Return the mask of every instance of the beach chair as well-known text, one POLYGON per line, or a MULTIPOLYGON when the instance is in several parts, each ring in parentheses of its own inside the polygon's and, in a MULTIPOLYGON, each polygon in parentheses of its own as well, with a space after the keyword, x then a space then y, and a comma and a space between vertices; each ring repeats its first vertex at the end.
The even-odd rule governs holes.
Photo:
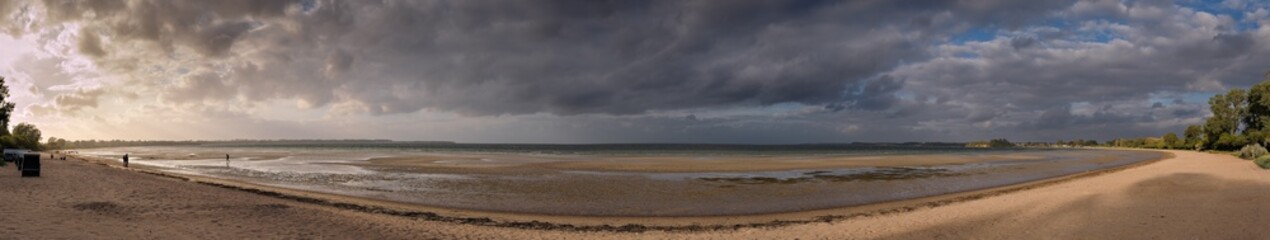
POLYGON ((41 164, 40 163, 40 158, 41 154, 35 153, 28 153, 20 160, 21 164, 18 168, 21 172, 21 177, 39 177, 41 164))

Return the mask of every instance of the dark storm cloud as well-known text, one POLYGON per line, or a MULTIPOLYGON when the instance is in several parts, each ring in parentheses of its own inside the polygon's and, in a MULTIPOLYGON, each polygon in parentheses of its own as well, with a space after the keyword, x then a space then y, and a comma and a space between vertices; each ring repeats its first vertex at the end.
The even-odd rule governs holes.
POLYGON ((1172 112, 1174 116, 1180 118, 1193 117, 1200 114, 1201 112, 1202 111, 1187 109, 1179 109, 1172 112))
POLYGON ((842 101, 849 89, 868 85, 863 80, 898 63, 902 59, 919 55, 926 36, 908 36, 875 24, 851 24, 867 20, 853 15, 865 11, 834 3, 753 1, 721 3, 711 2, 621 2, 565 1, 512 4, 466 1, 374 7, 358 6, 335 6, 318 10, 313 21, 353 18, 357 21, 305 25, 332 26, 340 30, 312 29, 321 32, 352 31, 343 36, 351 47, 370 46, 374 47, 349 50, 388 60, 366 59, 365 67, 353 71, 374 76, 361 84, 345 86, 344 91, 353 100, 366 104, 371 113, 412 112, 424 107, 456 111, 474 115, 537 113, 571 114, 588 113, 636 114, 644 111, 734 105, 761 105, 788 102, 827 104, 842 101), (381 12, 372 16, 343 17, 350 13, 341 9, 381 12), (875 34, 852 34, 872 29, 878 30, 875 34))
POLYGON ((1076 115, 1071 113, 1071 107, 1058 107, 1044 111, 1033 123, 1030 130, 1052 130, 1062 131, 1071 128, 1084 128, 1102 126, 1113 124, 1133 124, 1154 121, 1153 116, 1149 114, 1137 114, 1126 112, 1115 111, 1109 108, 1104 108, 1088 115, 1076 115))
POLYGON ((1222 33, 1213 37, 1208 49, 1199 49, 1191 48, 1189 53, 1182 54, 1192 54, 1185 57, 1193 57, 1193 54, 1205 54, 1209 57, 1218 58, 1224 57, 1229 58, 1238 57, 1246 53, 1254 47, 1256 41, 1250 33, 1240 33, 1234 34, 1222 33))
POLYGON ((1058 107, 1046 111, 1039 117, 1035 123, 1035 128, 1042 129, 1065 129, 1075 120, 1074 116, 1070 113, 1070 108, 1066 107, 1058 107))
POLYGON ((78 45, 78 49, 82 52, 91 56, 101 57, 107 54, 101 45, 101 41, 95 32, 91 32, 86 27, 80 34, 80 39, 78 45))
MULTIPOLYGON (((151 43, 169 52, 185 47, 211 59, 230 57, 249 59, 214 66, 226 76, 225 85, 168 85, 173 92, 188 92, 194 86, 229 90, 226 100, 237 98, 256 100, 298 98, 317 107, 333 103, 375 114, 400 113, 431 109, 477 115, 548 113, 564 115, 593 113, 640 114, 646 111, 791 103, 876 110, 890 105, 904 81, 878 75, 904 62, 924 60, 927 46, 958 29, 987 22, 1021 26, 1062 2, 1049 0, 1044 4, 1022 4, 1012 1, 792 1, 545 1, 523 2, 475 1, 300 2, 296 1, 54 1, 46 3, 52 20, 93 22, 116 42, 137 41, 151 43), (233 51, 242 43, 252 51, 233 51)), ((104 55, 94 34, 83 35, 80 50, 91 55, 104 55)), ((167 100, 202 99, 203 95, 165 94, 167 100)))
POLYGON ((1018 37, 1013 39, 1012 39, 1010 43, 1012 47, 1016 50, 1018 50, 1036 45, 1038 41, 1032 37, 1018 37))
POLYGON ((948 140, 994 137, 1063 138, 1078 130, 1097 132, 1103 136, 1155 133, 1197 122, 1207 111, 1190 96, 1252 85, 1270 65, 1270 33, 1255 13, 1266 9, 1245 9, 1244 19, 1200 11, 1166 1, 1083 0, 1079 1, 1017 1, 995 0, 931 1, 243 1, 133 1, 94 1, 0 2, 0 16, 37 4, 49 8, 44 24, 79 23, 74 47, 108 72, 129 76, 126 82, 151 91, 160 103, 198 110, 199 105, 253 104, 280 100, 339 114, 401 115, 422 112, 457 113, 468 116, 551 116, 580 123, 599 133, 613 117, 634 126, 615 136, 644 134, 650 139, 670 131, 723 136, 708 140, 781 133, 777 125, 802 131, 783 140, 879 137, 948 140), (711 117, 727 111, 759 111, 744 117, 711 117), (763 115, 790 105, 805 108, 779 116, 763 115), (654 129, 648 134, 632 129, 654 129))
POLYGON ((7 23, 10 19, 10 14, 12 14, 12 10, 19 4, 13 1, 0 1, 0 23, 7 23))
POLYGON ((43 3, 48 13, 48 21, 53 23, 66 22, 81 22, 85 24, 95 25, 109 32, 111 36, 125 40, 141 40, 156 44, 160 47, 170 49, 176 46, 187 47, 209 56, 219 56, 225 54, 240 36, 255 25, 274 17, 282 16, 285 10, 299 1, 273 0, 263 1, 241 0, 217 1, 140 1, 106 0, 92 1, 50 0, 43 3))

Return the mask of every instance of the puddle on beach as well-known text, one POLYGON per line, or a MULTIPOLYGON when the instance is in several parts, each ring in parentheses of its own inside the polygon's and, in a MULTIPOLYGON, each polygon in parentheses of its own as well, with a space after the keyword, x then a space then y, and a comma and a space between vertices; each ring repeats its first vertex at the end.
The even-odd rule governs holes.
MULTIPOLYGON (((603 156, 580 157, 574 156, 527 155, 524 163, 515 161, 515 154, 502 155, 496 160, 482 156, 463 157, 467 153, 448 153, 420 167, 369 164, 369 159, 406 156, 419 153, 391 150, 299 149, 190 147, 135 147, 81 150, 82 154, 108 157, 128 153, 138 157, 134 162, 176 172, 249 181, 267 185, 459 209, 559 215, 612 216, 701 216, 776 213, 853 206, 981 189, 1055 177, 1161 158, 1164 154, 1155 152, 1110 150, 1028 150, 988 152, 942 153, 930 157, 961 159, 957 161, 937 161, 930 165, 912 166, 868 166, 750 171, 711 171, 673 172, 590 169, 556 169, 551 167, 573 165, 556 163, 560 161, 617 161, 603 156), (471 168, 467 172, 449 168, 456 164, 471 168), (233 152, 227 168, 223 152, 233 152)), ((713 156, 706 158, 685 155, 682 161, 707 161, 725 165, 731 156, 713 156)), ((821 157, 781 157, 776 161, 811 161, 821 157)), ((883 162, 905 156, 892 154, 866 159, 883 162)), ((665 162, 676 157, 659 155, 655 161, 665 162)), ((908 158, 924 158, 928 155, 915 155, 908 158)), ((591 162, 584 166, 597 166, 591 162)))

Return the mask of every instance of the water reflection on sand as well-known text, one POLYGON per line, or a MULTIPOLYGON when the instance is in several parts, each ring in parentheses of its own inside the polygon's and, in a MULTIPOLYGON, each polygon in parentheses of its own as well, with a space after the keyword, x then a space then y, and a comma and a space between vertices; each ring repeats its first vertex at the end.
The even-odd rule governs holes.
POLYGON ((944 194, 1025 182, 1129 164, 1163 157, 1163 153, 1114 150, 1042 150, 923 152, 878 155, 856 154, 773 154, 757 155, 735 154, 548 154, 526 153, 417 152, 388 149, 328 149, 185 147, 132 147, 80 150, 85 154, 110 157, 124 153, 133 154, 136 164, 145 164, 176 172, 242 180, 276 186, 460 209, 560 215, 615 216, 683 216, 732 215, 797 211, 850 206, 944 194), (224 157, 227 153, 232 156, 228 168, 224 157))

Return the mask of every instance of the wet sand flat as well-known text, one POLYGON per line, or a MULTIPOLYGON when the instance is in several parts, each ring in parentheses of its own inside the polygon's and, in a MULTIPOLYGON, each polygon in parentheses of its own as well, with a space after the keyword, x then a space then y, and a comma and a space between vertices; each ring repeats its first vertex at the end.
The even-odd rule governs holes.
POLYGON ((452 235, 460 232, 437 232, 447 224, 435 222, 418 222, 412 220, 336 209, 161 177, 77 160, 45 160, 40 178, 20 178, 12 163, 0 169, 0 224, 0 239, 394 239, 461 238, 468 234, 452 235))
POLYGON ((971 156, 943 154, 885 155, 870 155, 862 156, 852 155, 736 156, 554 156, 547 155, 532 156, 509 154, 439 154, 376 158, 368 159, 366 166, 417 169, 433 172, 488 172, 492 173, 522 171, 565 170, 588 171, 661 172, 742 172, 845 168, 854 167, 895 167, 944 165, 982 162, 1032 160, 1042 158, 1034 155, 1005 153, 1003 154, 976 154, 971 156))
POLYGON ((448 152, 418 152, 393 149, 328 149, 242 148, 155 147, 93 150, 108 153, 132 152, 137 164, 155 167, 166 172, 192 174, 286 188, 469 211, 568 216, 623 217, 687 217, 774 214, 865 205, 1004 186, 1137 163, 1164 157, 1156 152, 1085 149, 942 149, 934 154, 920 148, 905 152, 756 152, 752 151, 708 152, 646 151, 635 153, 542 154, 530 150, 510 153, 448 152), (238 160, 228 164, 222 159, 168 159, 164 156, 216 156, 217 151, 233 151, 238 160), (260 156, 280 155, 271 159, 260 156))
MULTIPOLYGON (((965 239, 1195 239, 1260 239, 1268 234, 1265 226, 1270 225, 1266 203, 1270 201, 1270 174, 1246 161, 1224 155, 1175 151, 1176 157, 1125 170, 1049 184, 1014 192, 948 203, 938 207, 900 206, 906 210, 884 214, 818 222, 729 230, 636 231, 632 232, 548 230, 517 227, 496 227, 369 213, 222 188, 78 161, 46 161, 42 178, 18 178, 11 165, 0 169, 0 212, 2 222, 24 222, 28 224, 5 224, 0 230, 2 238, 144 238, 191 239, 260 238, 276 239, 305 238, 349 239, 354 238, 401 239, 435 238, 446 239, 748 239, 919 239, 942 238, 965 239)), ((601 224, 605 221, 582 217, 542 217, 542 221, 601 224)), ((836 212, 832 210, 787 214, 781 217, 811 219, 836 212)), ((681 219, 653 219, 645 221, 687 224, 681 219)))

